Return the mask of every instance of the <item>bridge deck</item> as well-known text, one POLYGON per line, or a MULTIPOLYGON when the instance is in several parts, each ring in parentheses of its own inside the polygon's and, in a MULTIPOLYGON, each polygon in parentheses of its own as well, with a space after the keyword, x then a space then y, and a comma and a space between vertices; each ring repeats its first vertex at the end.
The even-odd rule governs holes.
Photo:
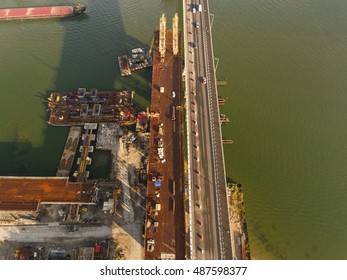
POLYGON ((195 2, 184 1, 185 60, 186 71, 187 127, 189 193, 191 197, 190 210, 190 227, 191 231, 190 240, 192 258, 201 259, 232 259, 232 253, 226 191, 226 179, 221 132, 217 85, 215 70, 209 9, 208 0, 199 0, 202 10, 197 13, 195 2), (204 224, 209 224, 208 228, 196 225, 197 217, 204 224))

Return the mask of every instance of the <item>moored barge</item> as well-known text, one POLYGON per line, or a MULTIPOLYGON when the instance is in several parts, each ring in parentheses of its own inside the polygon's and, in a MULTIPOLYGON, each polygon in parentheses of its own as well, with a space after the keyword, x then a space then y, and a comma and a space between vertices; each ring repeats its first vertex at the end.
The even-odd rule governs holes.
POLYGON ((6 20, 27 19, 45 18, 56 17, 60 17, 77 16, 85 13, 86 7, 85 5, 77 4, 76 5, 66 6, 49 6, 33 7, 11 8, 6 8, 0 9, 0 20, 6 20))
POLYGON ((127 76, 131 75, 132 71, 135 71, 144 69, 152 66, 152 60, 151 51, 146 47, 142 47, 144 48, 136 48, 131 50, 131 56, 126 55, 120 56, 118 57, 118 61, 121 74, 121 76, 127 76))
POLYGON ((48 123, 55 126, 61 126, 82 125, 87 122, 91 123, 108 122, 116 122, 122 125, 128 125, 136 123, 137 112, 133 103, 134 91, 99 91, 95 88, 88 91, 84 88, 79 88, 77 92, 52 92, 48 100, 48 110, 50 110, 50 115, 48 123))

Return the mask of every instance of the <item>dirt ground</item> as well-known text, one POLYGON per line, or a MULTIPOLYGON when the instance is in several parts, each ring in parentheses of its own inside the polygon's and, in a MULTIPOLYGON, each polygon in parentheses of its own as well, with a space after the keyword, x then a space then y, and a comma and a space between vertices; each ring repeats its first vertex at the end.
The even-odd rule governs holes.
POLYGON ((112 225, 112 235, 113 239, 117 241, 120 247, 124 253, 124 258, 130 260, 140 260, 144 259, 144 248, 142 242, 141 243, 132 236, 142 237, 143 220, 137 220, 132 223, 122 226, 116 225, 118 224, 114 222, 112 225))
POLYGON ((105 136, 104 139, 98 132, 98 148, 106 150, 111 150, 112 158, 112 166, 110 174, 110 180, 118 183, 117 185, 121 192, 118 201, 118 206, 112 220, 112 227, 113 237, 119 244, 123 250, 126 259, 143 259, 144 255, 143 242, 142 238, 144 217, 145 213, 145 205, 146 185, 140 182, 138 171, 141 167, 142 162, 148 153, 147 145, 148 141, 148 136, 142 133, 136 134, 130 131, 122 131, 117 124, 105 124, 100 129, 105 136))
POLYGON ((242 246, 245 246, 243 241, 244 234, 246 234, 242 226, 244 222, 245 216, 244 218, 243 196, 242 189, 239 189, 236 184, 234 187, 233 185, 234 191, 230 188, 228 188, 228 206, 229 216, 230 230, 231 234, 230 235, 232 247, 233 254, 234 259, 243 259, 242 252, 242 246))
POLYGON ((110 239, 112 236, 112 228, 109 226, 79 226, 77 230, 74 232, 69 231, 69 227, 66 225, 51 226, 45 225, 24 225, 20 226, 0 226, 0 259, 13 259, 12 257, 15 250, 23 246, 28 245, 38 246, 50 248, 53 247, 65 247, 67 250, 81 246, 85 244, 91 244, 97 240, 110 239))

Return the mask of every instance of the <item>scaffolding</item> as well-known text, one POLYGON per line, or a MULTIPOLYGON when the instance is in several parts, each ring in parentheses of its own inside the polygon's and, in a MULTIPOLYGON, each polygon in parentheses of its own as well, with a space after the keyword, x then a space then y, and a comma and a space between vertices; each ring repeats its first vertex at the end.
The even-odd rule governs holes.
POLYGON ((172 22, 173 32, 173 54, 176 55, 178 54, 179 47, 178 44, 178 15, 177 12, 173 18, 172 22))
POLYGON ((166 47, 166 17, 164 12, 160 18, 160 25, 159 42, 159 49, 161 61, 163 61, 165 57, 166 47))
POLYGON ((224 105, 227 99, 228 98, 218 97, 218 103, 220 106, 224 105))
POLYGON ((230 121, 229 116, 228 118, 225 114, 221 114, 220 117, 220 122, 223 124, 228 124, 230 121))
POLYGON ((222 139, 222 143, 225 144, 232 144, 235 142, 233 140, 229 139, 222 139))

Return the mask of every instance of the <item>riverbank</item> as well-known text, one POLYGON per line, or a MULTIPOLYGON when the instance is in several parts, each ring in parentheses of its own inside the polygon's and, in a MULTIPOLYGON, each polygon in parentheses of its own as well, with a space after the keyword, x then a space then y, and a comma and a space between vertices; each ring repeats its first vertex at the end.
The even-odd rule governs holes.
POLYGON ((250 250, 249 246, 247 228, 247 223, 245 215, 244 200, 244 196, 241 184, 236 184, 228 183, 228 206, 230 222, 230 228, 231 236, 233 247, 233 253, 234 259, 250 260, 251 258, 250 250))

